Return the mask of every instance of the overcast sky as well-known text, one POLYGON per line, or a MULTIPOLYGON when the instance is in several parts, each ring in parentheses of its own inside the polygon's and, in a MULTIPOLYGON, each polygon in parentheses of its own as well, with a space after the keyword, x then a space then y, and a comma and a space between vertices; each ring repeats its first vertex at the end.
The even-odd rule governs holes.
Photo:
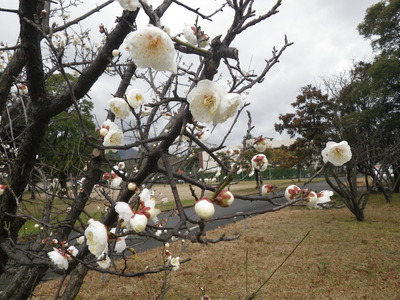
MULTIPOLYGON (((371 45, 358 34, 356 27, 363 19, 366 9, 379 1, 372 0, 284 0, 280 12, 259 26, 252 28, 232 45, 238 48, 242 65, 260 71, 264 60, 270 58, 272 47, 275 46, 279 49, 286 33, 289 41, 294 43, 282 56, 279 64, 275 65, 262 84, 257 86, 246 96, 245 101, 251 102, 250 110, 255 128, 252 132, 254 136, 262 135, 279 139, 286 138, 286 135, 280 136, 274 130, 274 123, 278 122, 278 115, 293 111, 290 103, 294 102, 300 88, 308 84, 321 84, 321 77, 328 77, 349 69, 354 61, 370 59, 372 54, 371 45)), ((90 93, 95 105, 95 111, 101 123, 104 119, 106 103, 111 94, 115 92, 118 81, 108 78, 95 85, 90 93)), ((185 23, 192 24, 196 16, 192 14, 175 9, 169 11, 163 20, 163 25, 170 26, 173 35, 179 33, 185 23)), ((11 45, 15 43, 19 28, 16 18, 0 12, 0 25, 3 29, 0 34, 0 41, 4 41, 11 45)), ((113 26, 116 17, 123 11, 117 3, 113 3, 108 10, 95 16, 89 24, 94 27, 93 34, 98 35, 97 25, 103 23, 109 27, 113 26)), ((200 21, 202 28, 212 37, 224 33, 228 25, 229 9, 225 10, 214 22, 200 21)), ((247 120, 244 113, 229 144, 238 144, 245 131, 247 120)), ((187 1, 182 2, 204 7, 206 14, 223 1, 209 0, 187 1)), ((257 15, 267 12, 276 1, 265 0, 257 0, 257 15)), ((16 8, 17 0, 1 0, 0 7, 16 8)), ((85 1, 85 6, 89 9, 93 3, 99 4, 104 1, 85 1)), ((147 21, 145 17, 138 19, 138 26, 145 26, 147 21)), ((219 137, 225 127, 230 124, 229 120, 217 131, 219 137)), ((149 3, 157 4, 161 0, 148 0, 149 3)))

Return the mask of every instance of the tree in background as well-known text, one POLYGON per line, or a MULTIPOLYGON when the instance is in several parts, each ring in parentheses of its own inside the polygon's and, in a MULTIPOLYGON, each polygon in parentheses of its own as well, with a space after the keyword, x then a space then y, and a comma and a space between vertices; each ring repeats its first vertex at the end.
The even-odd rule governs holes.
POLYGON ((326 141, 334 139, 337 135, 337 130, 335 124, 337 120, 337 108, 334 101, 327 94, 323 94, 321 90, 309 85, 301 88, 301 94, 296 97, 296 101, 291 104, 295 111, 294 113, 281 114, 279 117, 280 123, 275 123, 275 130, 280 133, 287 132, 291 138, 296 138, 296 141, 287 149, 290 153, 290 160, 286 162, 286 167, 295 167, 299 170, 304 167, 308 167, 317 161, 322 150, 325 146, 326 141))

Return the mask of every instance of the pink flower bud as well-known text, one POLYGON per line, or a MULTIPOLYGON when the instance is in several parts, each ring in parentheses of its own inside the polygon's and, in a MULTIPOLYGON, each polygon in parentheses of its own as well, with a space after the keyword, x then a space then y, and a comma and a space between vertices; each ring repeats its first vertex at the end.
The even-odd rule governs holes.
POLYGON ((197 201, 194 207, 194 209, 197 215, 202 219, 207 219, 211 218, 214 214, 215 213, 215 209, 213 204, 211 200, 208 198, 204 197, 197 201))
POLYGON ((111 175, 109 174, 111 173, 107 173, 107 172, 103 174, 103 179, 105 180, 109 180, 111 175))
POLYGON ((7 185, 0 184, 0 195, 4 194, 5 190, 7 189, 7 185))
POLYGON ((266 196, 272 193, 273 191, 273 186, 270 184, 264 184, 262 187, 261 194, 265 196, 266 196))
POLYGON ((226 207, 230 206, 233 202, 234 201, 234 197, 232 193, 230 191, 226 190, 222 190, 217 196, 215 199, 215 203, 220 206, 222 207, 226 207))
POLYGON ((302 196, 302 190, 296 185, 291 185, 287 187, 285 191, 285 198, 289 201, 290 201, 301 198, 302 196))

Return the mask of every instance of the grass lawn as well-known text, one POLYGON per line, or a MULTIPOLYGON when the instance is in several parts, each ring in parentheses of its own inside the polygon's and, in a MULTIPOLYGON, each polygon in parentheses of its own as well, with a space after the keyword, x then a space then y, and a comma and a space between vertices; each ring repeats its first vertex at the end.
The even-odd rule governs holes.
MULTIPOLYGON (((246 220, 207 232, 207 237, 217 237, 222 234, 231 235, 241 233, 241 238, 235 241, 208 245, 190 244, 180 241, 172 243, 170 249, 172 256, 191 259, 176 271, 168 274, 168 291, 163 299, 201 299, 200 287, 204 287, 207 295, 212 299, 244 299, 261 286, 270 275, 285 259, 308 232, 307 237, 261 290, 255 299, 378 299, 392 300, 400 298, 400 197, 396 194, 393 203, 386 203, 380 194, 373 195, 365 210, 366 222, 357 222, 354 217, 347 209, 309 210, 304 207, 292 207, 273 213, 253 217, 246 220)), ((120 278, 108 275, 104 283, 100 273, 90 272, 77 299, 156 299, 161 289, 166 272, 137 278, 120 278)), ((128 258, 129 271, 140 271, 149 266, 163 264, 161 247, 138 254, 138 259, 128 258)), ((42 284, 35 290, 35 299, 53 299, 59 279, 42 284)))

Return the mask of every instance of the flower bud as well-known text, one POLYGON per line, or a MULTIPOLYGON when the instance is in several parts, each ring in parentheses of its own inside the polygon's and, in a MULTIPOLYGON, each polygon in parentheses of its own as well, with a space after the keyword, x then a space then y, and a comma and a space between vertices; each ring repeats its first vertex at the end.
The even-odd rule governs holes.
POLYGON ((232 193, 228 190, 222 190, 217 196, 215 199, 215 203, 220 206, 222 207, 226 207, 230 206, 233 202, 234 201, 234 197, 232 193))
POLYGON ((316 193, 312 191, 311 191, 305 195, 304 198, 306 201, 306 206, 310 209, 314 208, 316 207, 318 202, 318 198, 316 193))
POLYGON ((101 128, 99 131, 100 135, 104 137, 105 136, 107 135, 108 131, 106 128, 101 128))
POLYGON ((209 198, 205 198, 205 197, 197 201, 194 207, 194 209, 197 215, 202 219, 207 219, 211 218, 214 214, 215 213, 215 209, 213 204, 209 198))
POLYGON ((295 200, 301 198, 302 196, 302 190, 296 185, 291 185, 287 187, 285 191, 285 198, 289 201, 295 200))
POLYGON ((262 187, 261 194, 265 196, 266 196, 272 193, 273 191, 273 186, 270 184, 264 184, 262 187))
POLYGON ((112 52, 112 56, 115 57, 119 56, 120 55, 120 51, 118 49, 114 49, 112 52))
POLYGON ((137 187, 136 183, 132 182, 129 182, 128 186, 128 190, 133 191, 135 191, 137 187))
POLYGON ((144 214, 136 212, 130 219, 130 224, 133 230, 138 233, 144 231, 147 225, 148 218, 147 220, 147 218, 144 214))

